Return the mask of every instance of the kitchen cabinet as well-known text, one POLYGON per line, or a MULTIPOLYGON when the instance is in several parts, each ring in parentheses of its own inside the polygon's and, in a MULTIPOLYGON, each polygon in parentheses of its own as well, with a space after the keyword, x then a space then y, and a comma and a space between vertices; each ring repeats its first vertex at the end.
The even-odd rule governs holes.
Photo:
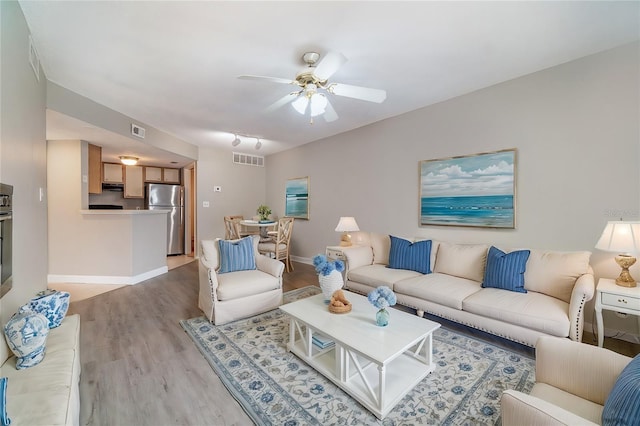
POLYGON ((171 168, 153 167, 148 167, 144 167, 144 181, 154 183, 171 183, 180 184, 180 169, 171 168))
POLYGON ((124 183, 123 176, 123 165, 119 164, 111 163, 103 163, 103 182, 108 183, 124 183))
POLYGON ((163 168, 163 182, 170 183, 174 183, 179 184, 180 182, 180 169, 167 168, 163 168))
POLYGON ((147 182, 159 183, 162 182, 162 168, 158 167, 144 167, 144 181, 147 182))
POLYGON ((102 193, 102 164, 101 160, 102 156, 101 147, 96 145, 88 144, 88 192, 91 194, 98 194, 102 193))
POLYGON ((144 191, 143 168, 142 166, 124 166, 124 198, 144 198, 144 191))

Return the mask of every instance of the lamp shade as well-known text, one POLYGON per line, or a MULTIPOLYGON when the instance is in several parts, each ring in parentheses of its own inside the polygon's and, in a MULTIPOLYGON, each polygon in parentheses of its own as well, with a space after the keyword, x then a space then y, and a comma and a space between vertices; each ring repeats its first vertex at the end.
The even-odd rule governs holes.
POLYGON ((138 161, 138 159, 137 157, 129 156, 121 156, 119 157, 122 164, 130 166, 136 165, 138 161))
POLYGON ((359 228, 356 222, 354 217, 340 217, 339 223, 335 229, 336 232, 350 232, 359 231, 359 228))
POLYGON ((640 222, 634 221, 609 221, 606 226, 600 238, 595 247, 600 250, 625 254, 632 254, 640 252, 640 222))

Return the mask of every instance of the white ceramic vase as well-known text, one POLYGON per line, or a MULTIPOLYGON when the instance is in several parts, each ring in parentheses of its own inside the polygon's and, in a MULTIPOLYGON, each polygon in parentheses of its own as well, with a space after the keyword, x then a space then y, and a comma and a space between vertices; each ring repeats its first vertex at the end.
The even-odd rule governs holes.
POLYGON ((325 302, 329 302, 334 292, 342 288, 344 284, 343 277, 341 273, 334 269, 332 272, 327 275, 318 274, 319 284, 322 290, 324 296, 325 302))

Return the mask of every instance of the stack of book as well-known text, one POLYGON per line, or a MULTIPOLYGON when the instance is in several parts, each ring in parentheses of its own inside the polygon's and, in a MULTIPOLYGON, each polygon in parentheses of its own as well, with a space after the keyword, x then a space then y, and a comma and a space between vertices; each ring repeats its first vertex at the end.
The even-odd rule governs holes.
POLYGON ((312 339, 313 344, 321 349, 325 349, 331 347, 335 345, 335 342, 327 337, 320 334, 314 333, 312 339))

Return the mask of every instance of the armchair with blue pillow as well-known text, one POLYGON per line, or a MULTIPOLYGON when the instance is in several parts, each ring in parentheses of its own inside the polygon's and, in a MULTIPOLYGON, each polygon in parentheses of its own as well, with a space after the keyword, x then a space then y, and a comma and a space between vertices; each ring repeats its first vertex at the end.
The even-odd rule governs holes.
POLYGON ((199 307, 210 321, 218 326, 238 319, 245 318, 277 308, 282 302, 282 278, 284 267, 283 263, 258 253, 259 236, 253 235, 235 240, 224 240, 219 238, 214 240, 202 240, 199 265, 199 294, 198 301, 199 307))

